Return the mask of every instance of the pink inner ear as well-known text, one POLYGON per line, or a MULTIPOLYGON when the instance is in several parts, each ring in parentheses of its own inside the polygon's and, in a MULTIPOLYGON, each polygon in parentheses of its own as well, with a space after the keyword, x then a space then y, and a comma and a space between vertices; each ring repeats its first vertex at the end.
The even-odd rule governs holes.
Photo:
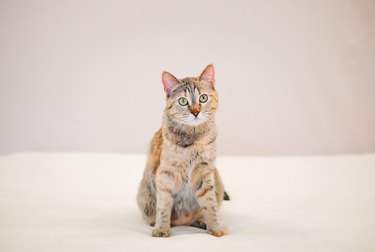
POLYGON ((210 64, 205 68, 199 78, 199 79, 207 82, 213 86, 215 85, 215 77, 214 68, 212 64, 210 64))
POLYGON ((162 75, 162 81, 164 88, 165 93, 168 95, 169 95, 174 86, 178 84, 179 82, 177 78, 171 74, 167 72, 163 72, 162 75))

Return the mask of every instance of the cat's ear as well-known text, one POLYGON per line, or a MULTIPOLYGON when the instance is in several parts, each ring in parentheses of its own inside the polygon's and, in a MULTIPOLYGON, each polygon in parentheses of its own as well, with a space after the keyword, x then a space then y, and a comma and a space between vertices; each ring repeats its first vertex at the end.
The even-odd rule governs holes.
POLYGON ((171 91, 174 87, 175 86, 179 84, 180 82, 177 78, 168 72, 164 71, 162 74, 162 81, 164 88, 165 93, 168 95, 169 95, 171 91))
POLYGON ((213 87, 214 87, 215 83, 215 79, 214 66, 211 64, 209 64, 203 71, 199 77, 199 80, 202 80, 208 83, 213 87))

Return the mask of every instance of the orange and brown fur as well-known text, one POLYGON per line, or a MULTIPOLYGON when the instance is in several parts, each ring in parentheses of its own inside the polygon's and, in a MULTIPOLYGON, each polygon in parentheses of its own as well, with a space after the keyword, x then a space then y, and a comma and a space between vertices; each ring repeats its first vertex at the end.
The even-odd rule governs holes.
POLYGON ((218 218, 218 212, 224 196, 224 188, 215 165, 216 153, 216 135, 215 114, 218 104, 218 98, 215 86, 214 69, 212 65, 208 65, 199 77, 191 77, 180 80, 169 73, 163 71, 162 80, 167 97, 163 120, 161 129, 154 135, 142 181, 139 187, 137 201, 146 221, 155 228, 151 235, 155 237, 167 237, 171 235, 171 226, 186 225, 207 229, 208 233, 218 237, 224 235, 224 231, 220 226, 218 218))

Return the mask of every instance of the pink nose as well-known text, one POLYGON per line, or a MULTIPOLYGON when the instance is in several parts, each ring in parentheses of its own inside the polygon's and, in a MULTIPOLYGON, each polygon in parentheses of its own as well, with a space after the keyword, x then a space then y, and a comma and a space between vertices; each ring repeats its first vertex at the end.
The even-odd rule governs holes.
POLYGON ((193 105, 190 107, 191 114, 192 113, 196 118, 200 112, 200 106, 197 104, 193 105))
POLYGON ((201 111, 191 111, 192 115, 193 114, 196 118, 200 112, 201 111))

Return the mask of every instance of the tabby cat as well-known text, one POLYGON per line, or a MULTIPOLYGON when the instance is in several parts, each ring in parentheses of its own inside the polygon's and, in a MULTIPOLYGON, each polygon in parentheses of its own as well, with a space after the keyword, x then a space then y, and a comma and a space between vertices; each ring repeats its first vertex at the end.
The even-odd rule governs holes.
POLYGON ((178 79, 168 72, 163 72, 162 81, 166 95, 166 105, 160 130, 153 137, 143 178, 140 184, 137 199, 138 204, 147 223, 155 227, 151 236, 158 237, 167 237, 171 235, 171 226, 186 225, 207 229, 209 234, 219 237, 225 234, 219 223, 218 212, 224 197, 224 188, 218 172, 215 167, 216 151, 216 136, 215 113, 218 106, 218 97, 215 87, 214 65, 208 65, 199 77, 189 77, 182 79, 178 79))

